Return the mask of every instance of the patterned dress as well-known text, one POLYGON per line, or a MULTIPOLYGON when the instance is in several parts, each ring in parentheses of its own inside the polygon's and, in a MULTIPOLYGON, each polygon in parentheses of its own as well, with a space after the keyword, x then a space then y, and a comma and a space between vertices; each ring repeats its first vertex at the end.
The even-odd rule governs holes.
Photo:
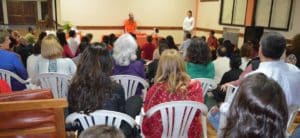
MULTIPOLYGON (((144 111, 146 112, 152 107, 161 103, 168 102, 172 101, 187 100, 195 101, 203 103, 203 96, 201 84, 197 81, 191 81, 188 87, 186 92, 181 92, 171 93, 167 91, 167 87, 166 83, 157 83, 152 86, 147 93, 144 105, 144 111)), ((161 116, 159 112, 157 112, 149 118, 144 118, 144 119, 142 123, 142 131, 146 138, 157 138, 161 137, 163 128, 161 118, 161 116)), ((201 133, 201 126, 200 113, 199 110, 196 114, 195 118, 193 120, 188 132, 188 136, 189 138, 200 137, 201 133)))

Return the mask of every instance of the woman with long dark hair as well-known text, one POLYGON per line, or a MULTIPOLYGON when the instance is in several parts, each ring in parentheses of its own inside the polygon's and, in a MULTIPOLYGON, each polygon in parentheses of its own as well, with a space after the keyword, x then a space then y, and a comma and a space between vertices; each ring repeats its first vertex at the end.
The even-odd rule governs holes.
MULTIPOLYGON (((81 55, 80 58, 77 71, 75 75, 72 80, 69 90, 68 96, 69 108, 69 113, 76 112, 82 112, 87 114, 95 111, 96 110, 109 110, 126 113, 134 118, 140 111, 142 104, 142 99, 137 96, 130 97, 125 103, 125 94, 122 86, 111 80, 110 77, 112 74, 112 59, 110 55, 106 45, 103 43, 93 43, 87 47, 81 55)), ((122 123, 121 128, 127 137, 132 137, 135 135, 134 130, 126 123, 122 123)))
POLYGON ((76 56, 72 53, 72 52, 68 44, 66 39, 66 35, 64 31, 63 33, 63 30, 58 30, 56 33, 56 35, 60 44, 63 48, 63 57, 65 57, 72 58, 76 56))
POLYGON ((284 138, 287 126, 288 116, 288 112, 286 99, 282 89, 281 88, 278 83, 261 73, 248 76, 248 77, 243 80, 231 105, 228 112, 227 120, 227 124, 222 130, 220 138, 284 138))
POLYGON ((106 45, 102 43, 95 43, 90 46, 88 46, 81 56, 76 73, 72 80, 69 90, 68 99, 70 112, 80 112, 89 113, 99 109, 114 110, 112 111, 124 112, 125 101, 123 88, 115 82, 111 81, 110 77, 112 72, 112 60, 107 49, 106 45))
POLYGON ((170 49, 174 49, 178 51, 178 48, 175 43, 173 36, 169 35, 166 37, 166 41, 170 49))

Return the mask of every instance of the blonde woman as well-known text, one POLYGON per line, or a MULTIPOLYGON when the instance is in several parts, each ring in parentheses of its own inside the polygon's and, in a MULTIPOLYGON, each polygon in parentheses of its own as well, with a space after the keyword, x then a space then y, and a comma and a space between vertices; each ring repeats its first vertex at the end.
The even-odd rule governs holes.
POLYGON ((42 41, 41 48, 41 58, 39 59, 38 60, 35 67, 35 72, 38 74, 51 72, 55 72, 63 74, 74 74, 76 71, 76 66, 74 62, 71 59, 67 58, 62 58, 63 49, 60 45, 55 36, 52 35, 48 35, 50 36, 46 36, 42 41))
MULTIPOLYGON (((145 113, 152 107, 161 103, 172 101, 186 100, 190 100, 194 101, 203 102, 202 90, 201 85, 198 81, 191 81, 190 78, 186 72, 185 65, 184 61, 178 51, 173 49, 165 50, 162 54, 159 61, 157 71, 155 78, 155 84, 151 87, 147 93, 146 98, 144 103, 144 107, 145 113)), ((151 117, 143 119, 142 130, 146 137, 161 137, 162 132, 163 128, 162 127, 161 116, 158 112, 151 117)), ((189 137, 200 137, 201 133, 201 126, 199 118, 200 114, 201 113, 197 113, 192 123, 188 133, 189 137)))

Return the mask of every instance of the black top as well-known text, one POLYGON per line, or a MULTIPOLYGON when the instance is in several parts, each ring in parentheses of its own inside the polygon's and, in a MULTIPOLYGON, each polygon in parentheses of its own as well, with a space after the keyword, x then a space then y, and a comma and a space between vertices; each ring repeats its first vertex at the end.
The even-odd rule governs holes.
POLYGON ((232 69, 227 72, 225 73, 224 74, 220 82, 220 85, 222 85, 228 82, 234 81, 238 79, 240 75, 243 71, 240 69, 232 69))
POLYGON ((154 82, 154 78, 156 74, 157 69, 159 60, 158 59, 154 59, 153 62, 151 62, 148 66, 148 71, 146 73, 146 77, 149 81, 151 86, 154 82))

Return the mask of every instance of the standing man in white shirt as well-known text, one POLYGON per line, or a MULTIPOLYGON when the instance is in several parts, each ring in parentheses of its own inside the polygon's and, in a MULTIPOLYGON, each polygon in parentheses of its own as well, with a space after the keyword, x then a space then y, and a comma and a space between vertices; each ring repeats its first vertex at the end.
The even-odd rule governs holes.
POLYGON ((184 18, 183 24, 184 38, 185 41, 186 35, 189 34, 187 33, 192 34, 194 27, 195 23, 194 21, 194 17, 192 17, 192 11, 190 10, 188 11, 187 12, 187 17, 184 18))

